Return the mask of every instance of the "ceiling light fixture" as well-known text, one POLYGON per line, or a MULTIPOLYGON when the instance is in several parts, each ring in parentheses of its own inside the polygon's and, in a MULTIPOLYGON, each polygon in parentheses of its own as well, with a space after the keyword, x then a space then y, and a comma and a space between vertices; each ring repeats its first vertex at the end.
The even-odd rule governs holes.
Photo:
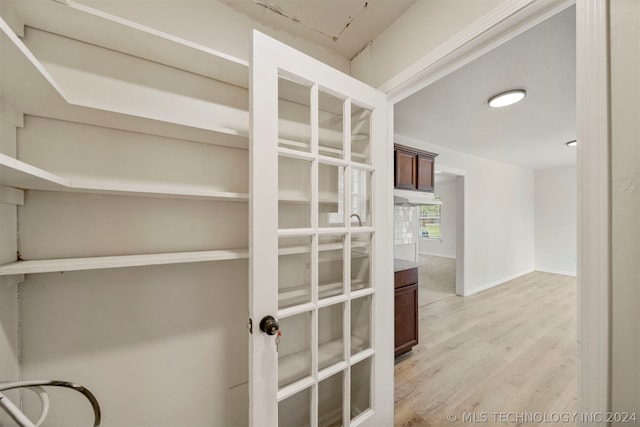
POLYGON ((524 99, 526 95, 526 91, 523 89, 516 89, 500 93, 489 98, 488 103, 489 106, 495 108, 503 107, 514 104, 524 99))
POLYGON ((568 142, 565 144, 569 147, 573 147, 577 146, 577 140, 573 140, 568 142))

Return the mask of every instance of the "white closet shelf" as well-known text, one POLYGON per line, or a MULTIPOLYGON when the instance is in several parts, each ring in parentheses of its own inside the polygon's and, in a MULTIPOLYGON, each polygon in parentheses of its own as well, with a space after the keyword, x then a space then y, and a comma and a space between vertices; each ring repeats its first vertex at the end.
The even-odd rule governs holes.
MULTIPOLYGON (((365 259, 369 257, 371 255, 366 251, 360 251, 353 249, 350 257, 352 261, 358 259, 365 259)), ((323 263, 338 261, 342 259, 343 259, 341 255, 335 255, 337 256, 325 257, 320 257, 318 261, 318 262, 323 263)))
MULTIPOLYGON (((310 300, 311 286, 309 285, 301 285, 299 286, 289 287, 278 290, 278 302, 280 307, 290 307, 298 304, 302 304, 310 300)), ((342 293, 343 285, 343 281, 320 283, 318 286, 318 291, 322 298, 325 298, 337 295, 342 293)))
MULTIPOLYGON (((310 153, 307 152, 310 148, 310 144, 308 143, 285 138, 279 138, 278 141, 280 147, 284 149, 282 153, 288 153, 284 150, 295 150, 301 148, 305 150, 299 151, 300 156, 310 157, 310 153), (294 147, 293 149, 288 147, 294 147)), ((318 149, 322 160, 323 153, 328 153, 323 156, 328 156, 325 160, 330 162, 332 160, 338 162, 342 157, 344 153, 344 150, 338 147, 333 147, 320 142, 318 149), (337 159, 331 155, 338 155, 337 159)), ((357 159, 366 160, 370 157, 368 155, 355 152, 351 152, 352 159, 357 159)), ((293 153, 289 152, 289 154, 293 155, 293 153)), ((338 143, 341 144, 342 140, 338 143)))
POLYGON ((244 193, 226 192, 217 191, 203 186, 175 185, 164 185, 116 180, 105 180, 62 177, 0 153, 0 184, 5 186, 28 190, 60 191, 143 196, 188 199, 200 199, 216 201, 229 201, 248 202, 248 194, 244 193))
POLYGON ((288 307, 304 303, 310 300, 311 286, 309 285, 299 285, 301 286, 289 287, 285 288, 278 291, 278 305, 281 307, 288 307))
MULTIPOLYGON (((294 306, 297 305, 305 305, 310 299, 311 285, 300 285, 291 287, 283 288, 278 291, 278 305, 285 308, 278 311, 278 317, 287 317, 293 313, 298 313, 294 306)), ((330 281, 318 284, 318 291, 321 301, 331 298, 333 303, 339 303, 344 301, 334 301, 333 298, 340 295, 347 299, 342 293, 344 284, 340 279, 336 281, 330 281)), ((368 288, 370 282, 360 279, 351 279, 351 292, 361 291, 368 288)), ((368 295, 370 291, 360 292, 354 297, 368 295)), ((326 301, 320 305, 324 307, 332 304, 326 301)), ((306 309, 301 311, 307 311, 306 309)))
MULTIPOLYGON (((279 197, 278 202, 285 204, 310 204, 311 202, 310 198, 307 198, 303 196, 288 195, 284 195, 279 197)), ((320 197, 318 201, 319 205, 328 205, 337 206, 341 203, 339 201, 328 197, 320 197)))
MULTIPOLYGON (((290 246, 280 247, 278 254, 281 255, 292 255, 310 253, 310 246, 306 245, 294 245, 290 246)), ((326 243, 324 244, 320 244, 318 248, 319 252, 326 251, 337 250, 341 250, 345 247, 343 243, 326 243)), ((352 242, 351 246, 352 249, 361 248, 367 249, 371 246, 369 242, 352 242)), ((357 251, 356 257, 362 257, 363 251, 357 251)))
MULTIPOLYGON (((278 390, 278 400, 280 400, 289 394, 289 390, 298 388, 298 386, 304 389, 304 374, 310 371, 310 351, 307 350, 280 357, 278 363, 279 383, 285 385, 278 390), (299 378, 303 379, 299 384, 295 381, 299 378)), ((335 371, 330 366, 338 365, 342 368, 347 368, 343 358, 344 348, 343 340, 339 338, 318 344, 318 364, 323 370, 327 370, 335 371)), ((354 356, 358 355, 368 348, 367 341, 355 336, 351 336, 351 342, 354 356)), ((287 339, 283 335, 282 340, 287 339)))
POLYGON ((248 89, 249 73, 249 66, 248 62, 199 44, 91 7, 71 0, 57 0, 37 2, 13 2, 12 7, 14 11, 26 25, 71 38, 177 68, 248 89))
POLYGON ((300 148, 306 149, 302 151, 307 153, 310 149, 310 143, 295 140, 286 138, 279 138, 278 141, 279 145, 282 146, 300 148))
POLYGON ((0 276, 28 274, 56 272, 62 272, 88 270, 120 268, 159 265, 204 262, 243 259, 248 258, 248 249, 230 249, 228 250, 220 250, 185 252, 115 256, 52 259, 19 261, 0 266, 0 276))
MULTIPOLYGON (((311 249, 310 245, 296 245, 290 246, 281 247, 278 252, 279 256, 286 255, 293 255, 310 253, 311 249)), ((342 243, 328 243, 319 245, 319 251, 324 251, 342 249, 345 247, 342 243)))
MULTIPOLYGON (((17 36, 6 22, 0 18, 0 50, 3 56, 0 65, 0 98, 12 109, 20 113, 36 116, 125 130, 129 131, 244 149, 248 147, 248 131, 215 126, 215 120, 205 123, 196 120, 180 122, 174 120, 170 114, 159 116, 143 111, 125 111, 111 105, 71 99, 24 43, 17 36)), ((37 6, 54 2, 34 2, 37 6)), ((26 4, 33 2, 17 2, 26 4)))
MULTIPOLYGON (((278 365, 279 383, 283 385, 288 385, 302 376, 307 372, 310 374, 310 362, 311 352, 307 350, 280 357, 278 365)), ((319 366, 325 366, 329 362, 334 361, 338 363, 343 360, 344 347, 342 339, 336 339, 318 345, 318 362, 319 366)), ((282 340, 288 339, 283 335, 282 340)))
MULTIPOLYGON (((331 154, 336 154, 341 158, 343 155, 343 150, 341 149, 320 145, 318 149, 320 153, 320 154, 325 153, 330 153, 329 156, 332 157, 331 154)), ((369 156, 367 155, 355 152, 352 152, 351 155, 352 160, 357 162, 358 161, 353 159, 356 159, 367 160, 369 156)))

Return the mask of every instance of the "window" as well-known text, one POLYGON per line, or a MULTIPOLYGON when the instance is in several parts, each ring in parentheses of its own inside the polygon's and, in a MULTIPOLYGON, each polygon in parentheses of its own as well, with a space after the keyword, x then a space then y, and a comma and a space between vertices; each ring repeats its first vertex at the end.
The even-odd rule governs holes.
POLYGON ((441 204, 430 204, 428 205, 421 205, 419 218, 420 222, 420 233, 422 238, 437 239, 441 239, 441 204))

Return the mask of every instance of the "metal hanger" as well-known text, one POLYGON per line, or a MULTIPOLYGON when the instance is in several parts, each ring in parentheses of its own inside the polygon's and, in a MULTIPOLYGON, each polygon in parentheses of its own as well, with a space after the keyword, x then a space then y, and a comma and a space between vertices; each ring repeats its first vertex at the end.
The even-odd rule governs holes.
POLYGON ((91 404, 94 414, 94 427, 99 427, 101 420, 101 412, 99 404, 96 398, 88 389, 81 385, 65 381, 53 380, 31 380, 33 381, 0 382, 0 408, 4 409, 18 424, 21 427, 38 427, 44 422, 49 410, 49 397, 46 391, 41 387, 59 387, 68 388, 77 391, 87 398, 91 404), (1 392, 14 389, 27 388, 39 395, 42 405, 41 413, 37 422, 33 423, 17 406, 1 392))

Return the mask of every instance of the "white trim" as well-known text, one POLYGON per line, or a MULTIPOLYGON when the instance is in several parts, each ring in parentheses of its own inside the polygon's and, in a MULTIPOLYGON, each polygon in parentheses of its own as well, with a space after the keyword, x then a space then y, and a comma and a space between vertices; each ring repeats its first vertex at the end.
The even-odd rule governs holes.
POLYGON ((581 142, 577 154, 578 184, 578 362, 579 375, 578 394, 578 412, 583 413, 606 412, 610 410, 610 363, 611 335, 610 306, 611 300, 610 251, 610 226, 609 153, 610 139, 608 2, 600 0, 582 0, 577 3, 576 17, 577 27, 577 103, 577 139, 581 142))
POLYGON ((435 238, 428 237, 419 235, 418 238, 419 243, 420 241, 436 243, 441 244, 443 240, 439 237, 435 238))
MULTIPOLYGON (((352 171, 375 171, 371 176, 370 200, 372 223, 370 227, 358 227, 347 221, 345 231, 347 236, 360 235, 368 230, 372 235, 371 288, 352 292, 348 286, 344 295, 355 298, 371 294, 371 348, 354 357, 376 357, 372 367, 371 422, 377 425, 393 425, 393 337, 385 326, 393 323, 393 288, 387 285, 393 281, 392 228, 392 184, 390 162, 392 145, 388 144, 387 121, 390 112, 386 95, 357 80, 254 30, 250 95, 251 99, 250 190, 250 268, 249 272, 250 316, 255 326, 263 316, 277 312, 277 302, 278 236, 277 196, 278 192, 278 117, 277 100, 278 76, 283 74, 306 80, 324 89, 342 94, 359 106, 371 109, 370 124, 371 165, 349 162, 345 172, 345 179, 348 183, 352 171)), ((295 387, 311 386, 312 404, 317 403, 317 369, 312 369, 310 378, 278 390, 278 356, 274 337, 267 336, 254 327, 249 348, 249 426, 278 425, 278 418, 276 396, 281 400, 295 387)), ((318 197, 316 178, 312 178, 311 207, 313 212, 310 227, 301 231, 314 235, 319 234, 317 213, 318 197)), ((344 343, 349 349, 350 332, 350 304, 345 304, 345 328, 344 343)), ((312 134, 311 154, 324 162, 317 154, 317 134, 312 134)), ((349 381, 350 367, 347 367, 343 395, 350 396, 349 381)), ((345 254, 360 243, 349 240, 344 245, 345 254)), ((349 136, 345 135, 346 161, 350 158, 349 136)), ((317 262, 316 255, 311 256, 311 273, 313 278, 317 262)), ((316 330, 317 323, 313 318, 318 312, 314 309, 312 319, 312 330, 316 330)), ((344 209, 349 213, 350 201, 347 197, 344 209)), ((348 271, 350 259, 347 255, 344 268, 348 271)), ((348 128, 350 115, 345 115, 344 123, 348 128)), ((312 304, 317 305, 317 297, 313 291, 312 304)), ((311 355, 313 364, 319 357, 316 353, 311 355)), ((311 344, 317 343, 317 336, 311 336, 311 344)), ((317 290, 317 283, 312 282, 312 290, 317 290)), ((312 127, 317 123, 316 118, 311 118, 312 127)), ((317 249, 317 241, 313 241, 313 249, 317 249)), ((314 417, 310 426, 317 425, 314 417)), ((310 113, 316 117, 315 107, 310 113)))
POLYGON ((425 203, 423 204, 425 205, 437 205, 441 206, 443 201, 434 199, 429 201, 425 203))
POLYGON ((468 179, 464 175, 456 177, 456 260, 456 295, 464 295, 465 291, 465 281, 468 276, 467 271, 466 252, 468 235, 466 231, 467 217, 467 211, 468 179))
MULTIPOLYGON (((578 153, 578 183, 581 190, 578 195, 578 354, 579 376, 578 410, 582 413, 608 412, 610 406, 610 284, 609 155, 608 30, 608 2, 601 0, 579 0, 577 4, 577 136, 581 143, 578 153)), ((573 0, 506 1, 493 12, 380 86, 388 95, 391 102, 396 103, 508 40, 577 2, 573 0)), ((465 236, 460 236, 457 247, 463 257, 458 257, 463 265, 465 236)), ((479 292, 484 286, 465 293, 458 282, 455 289, 462 295, 479 292)), ((467 275, 464 268, 458 272, 457 276, 467 275)))
POLYGON ((285 398, 291 386, 276 393, 278 380, 278 363, 275 339, 261 332, 258 326, 264 316, 276 314, 278 309, 277 292, 273 291, 273 280, 278 277, 278 229, 278 203, 274 195, 278 194, 277 179, 266 179, 277 175, 278 153, 277 107, 278 70, 275 56, 268 53, 269 41, 265 36, 254 30, 253 35, 250 81, 250 94, 249 195, 249 315, 253 325, 253 330, 249 340, 249 426, 278 425, 277 400, 285 398))
POLYGON ((379 89, 387 93, 391 101, 395 103, 405 98, 493 49, 575 3, 575 0, 513 0, 504 2, 495 9, 393 77, 379 86, 379 89))
MULTIPOLYGON (((424 252, 419 252, 419 255, 426 255, 439 257, 444 258, 452 259, 456 259, 456 256, 449 255, 447 254, 443 254, 424 252)), ((432 240, 437 240, 435 239, 429 239, 432 240)))
POLYGON ((467 174, 467 171, 465 170, 451 167, 437 163, 435 167, 435 170, 445 173, 459 176, 463 176, 467 174))
POLYGON ((528 269, 521 272, 487 283, 479 286, 472 289, 465 289, 463 296, 469 296, 491 288, 501 285, 535 271, 534 269, 528 269))
POLYGON ((553 269, 549 269, 536 267, 535 270, 537 272, 549 273, 568 276, 577 277, 577 272, 575 271, 568 271, 553 269))

